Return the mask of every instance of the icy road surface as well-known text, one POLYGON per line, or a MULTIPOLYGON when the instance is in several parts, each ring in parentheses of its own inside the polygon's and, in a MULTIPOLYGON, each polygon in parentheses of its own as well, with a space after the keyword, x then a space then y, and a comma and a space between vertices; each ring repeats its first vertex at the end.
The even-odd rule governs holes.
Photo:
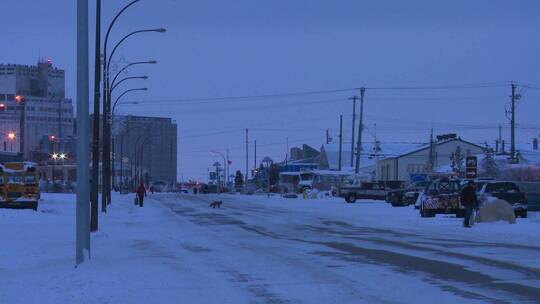
POLYGON ((208 204, 218 196, 164 194, 150 195, 143 208, 133 206, 132 196, 117 196, 108 214, 100 219, 102 229, 92 237, 93 259, 78 269, 73 268, 74 196, 50 196, 40 208, 40 212, 0 210, 0 227, 2 234, 0 256, 0 303, 434 303, 538 303, 540 299, 540 219, 534 215, 513 225, 500 223, 478 225, 470 230, 461 227, 460 220, 448 217, 422 220, 413 208, 393 208, 381 202, 361 201, 355 204, 346 204, 340 199, 290 200, 277 197, 220 195, 223 205, 221 209, 211 209, 208 204))

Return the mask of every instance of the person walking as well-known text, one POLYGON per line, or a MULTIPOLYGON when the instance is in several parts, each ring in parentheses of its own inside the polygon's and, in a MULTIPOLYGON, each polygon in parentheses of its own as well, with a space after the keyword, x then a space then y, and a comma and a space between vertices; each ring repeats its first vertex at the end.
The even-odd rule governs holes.
POLYGON ((140 207, 143 207, 144 198, 146 195, 146 191, 145 187, 144 182, 141 182, 136 191, 136 193, 138 201, 140 207))
POLYGON ((476 187, 474 181, 470 180, 467 185, 462 189, 461 194, 461 203, 465 208, 465 210, 463 226, 467 228, 471 228, 473 212, 474 209, 477 208, 478 203, 476 195, 476 187))

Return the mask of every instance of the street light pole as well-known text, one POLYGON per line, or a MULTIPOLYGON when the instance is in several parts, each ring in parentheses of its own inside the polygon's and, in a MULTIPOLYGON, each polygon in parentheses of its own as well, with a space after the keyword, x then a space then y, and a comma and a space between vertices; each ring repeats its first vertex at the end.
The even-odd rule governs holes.
MULTIPOLYGON (((105 156, 106 139, 107 141, 106 131, 108 116, 107 118, 108 111, 107 107, 108 103, 108 86, 109 80, 107 55, 107 51, 108 41, 111 31, 118 19, 128 8, 142 0, 134 0, 123 7, 116 15, 113 19, 108 28, 106 34, 104 41, 103 56, 103 113, 102 117, 103 129, 103 151, 102 166, 104 165, 106 160, 111 158, 105 156)), ((106 181, 103 177, 107 177, 103 173, 102 175, 102 212, 106 212, 107 206, 107 199, 111 197, 106 195, 108 194, 106 188, 106 181)), ((93 174, 98 174, 99 167, 95 167, 93 174)), ((103 167, 102 173, 105 171, 103 167)))
MULTIPOLYGON (((163 27, 158 29, 152 29, 138 30, 125 35, 114 47, 106 62, 105 72, 106 100, 104 107, 105 108, 103 118, 104 132, 104 157, 103 161, 104 165, 103 174, 104 190, 102 195, 106 200, 109 205, 111 201, 111 154, 111 129, 110 122, 108 118, 111 114, 111 94, 112 92, 110 84, 110 67, 111 61, 119 47, 130 37, 137 34, 151 32, 163 33, 167 31, 163 27)), ((105 44, 107 43, 107 36, 105 44)), ((109 32, 107 34, 108 37, 109 32)))
MULTIPOLYGON (((115 180, 116 176, 115 169, 115 154, 116 150, 115 143, 115 136, 111 131, 111 135, 110 133, 112 144, 111 143, 112 150, 112 160, 110 164, 112 172, 112 182, 113 186, 116 186, 116 182, 115 180)), ((116 106, 121 104, 123 103, 118 103, 120 99, 128 93, 130 92, 137 91, 146 91, 149 89, 145 88, 138 88, 136 89, 132 89, 124 91, 116 100, 112 108, 111 115, 111 126, 114 127, 114 116, 116 108, 116 106)), ((134 104, 138 104, 135 102, 131 103, 134 104)))
POLYGON ((100 88, 101 78, 100 80, 101 72, 101 0, 96 0, 96 26, 95 59, 94 100, 93 123, 92 154, 92 168, 91 201, 91 219, 90 223, 92 232, 98 231, 98 212, 99 164, 100 157, 99 142, 100 128, 99 124, 100 112, 100 88))
MULTIPOLYGON (((224 172, 225 175, 227 174, 228 170, 228 164, 227 159, 224 154, 218 151, 211 150, 210 153, 217 154, 223 158, 224 164, 223 168, 224 172)), ((227 178, 227 176, 223 176, 225 181, 227 178)), ((219 182, 219 176, 218 177, 218 184, 219 182)), ((219 172, 217 173, 219 174, 219 172)))

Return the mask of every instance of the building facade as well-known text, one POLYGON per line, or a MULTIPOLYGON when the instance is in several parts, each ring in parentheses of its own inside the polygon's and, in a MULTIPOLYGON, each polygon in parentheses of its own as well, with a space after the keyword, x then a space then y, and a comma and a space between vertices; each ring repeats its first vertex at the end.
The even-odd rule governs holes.
POLYGON ((451 155, 459 149, 464 156, 484 153, 485 149, 484 147, 469 142, 456 137, 447 139, 438 140, 431 144, 427 144, 402 153, 402 154, 382 159, 377 162, 377 179, 383 181, 410 181, 412 176, 417 175, 425 175, 430 173, 432 168, 450 165, 452 161, 451 155))
POLYGON ((32 160, 32 156, 37 152, 47 153, 49 151, 41 151, 43 137, 51 137, 61 144, 63 138, 73 137, 74 129, 74 117, 72 100, 65 97, 65 71, 54 68, 51 61, 41 61, 36 66, 18 65, 0 65, 0 151, 13 152, 22 152, 26 159, 32 160), (23 147, 24 151, 21 151, 21 138, 23 138, 23 147))
POLYGON ((125 116, 115 116, 113 122, 113 142, 114 185, 128 184, 132 184, 136 181, 143 180, 148 184, 156 182, 164 182, 170 185, 174 185, 177 180, 177 125, 171 118, 136 116, 129 115, 125 116))

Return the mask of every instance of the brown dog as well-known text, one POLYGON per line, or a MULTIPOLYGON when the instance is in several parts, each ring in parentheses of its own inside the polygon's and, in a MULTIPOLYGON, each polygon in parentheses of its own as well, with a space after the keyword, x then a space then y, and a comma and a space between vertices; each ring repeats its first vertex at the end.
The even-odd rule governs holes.
POLYGON ((222 202, 223 201, 215 201, 213 202, 209 205, 209 206, 213 208, 221 208, 222 202))

